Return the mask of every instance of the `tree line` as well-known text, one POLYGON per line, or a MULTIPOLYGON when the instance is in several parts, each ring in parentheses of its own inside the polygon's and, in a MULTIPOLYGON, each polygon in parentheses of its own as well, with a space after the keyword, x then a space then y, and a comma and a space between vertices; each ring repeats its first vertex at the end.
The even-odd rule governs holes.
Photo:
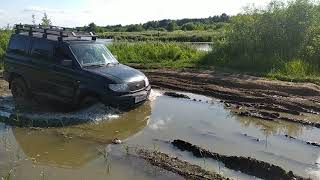
POLYGON ((183 19, 175 20, 166 19, 157 21, 150 21, 142 24, 120 25, 98 26, 92 22, 87 26, 81 27, 77 27, 81 30, 101 33, 102 32, 140 32, 149 30, 166 31, 185 30, 183 31, 204 30, 217 29, 221 27, 230 20, 230 16, 224 13, 223 14, 210 17, 206 18, 183 19))

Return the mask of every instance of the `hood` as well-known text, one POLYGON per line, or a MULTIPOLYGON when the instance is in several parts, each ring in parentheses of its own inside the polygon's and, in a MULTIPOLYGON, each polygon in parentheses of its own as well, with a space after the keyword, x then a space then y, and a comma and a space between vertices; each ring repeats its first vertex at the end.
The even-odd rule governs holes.
POLYGON ((120 64, 116 64, 116 65, 105 66, 101 67, 89 67, 84 69, 95 74, 103 76, 109 78, 113 78, 113 80, 118 81, 122 81, 118 83, 126 83, 130 82, 139 81, 143 80, 145 77, 145 75, 141 72, 133 68, 129 67, 125 65, 120 64))

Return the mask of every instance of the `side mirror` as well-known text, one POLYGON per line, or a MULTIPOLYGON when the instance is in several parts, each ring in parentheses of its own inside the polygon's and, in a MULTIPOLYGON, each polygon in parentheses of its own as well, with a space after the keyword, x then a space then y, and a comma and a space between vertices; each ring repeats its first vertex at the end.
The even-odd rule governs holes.
POLYGON ((71 67, 72 65, 72 60, 62 60, 61 63, 61 65, 67 67, 71 67))

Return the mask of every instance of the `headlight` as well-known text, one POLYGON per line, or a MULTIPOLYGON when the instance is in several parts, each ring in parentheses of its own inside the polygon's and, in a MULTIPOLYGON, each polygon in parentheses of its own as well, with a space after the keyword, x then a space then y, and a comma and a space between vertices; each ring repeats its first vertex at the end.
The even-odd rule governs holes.
POLYGON ((118 92, 128 92, 129 90, 129 88, 127 84, 109 84, 109 88, 113 91, 118 92))
POLYGON ((149 85, 149 81, 147 77, 143 80, 145 81, 145 86, 148 87, 149 85))

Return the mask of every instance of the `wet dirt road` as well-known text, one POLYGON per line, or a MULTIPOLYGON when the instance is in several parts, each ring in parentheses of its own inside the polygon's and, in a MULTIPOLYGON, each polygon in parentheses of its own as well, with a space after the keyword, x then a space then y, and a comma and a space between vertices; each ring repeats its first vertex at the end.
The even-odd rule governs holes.
MULTIPOLYGON (((262 161, 276 165, 299 176, 316 179, 320 178, 320 148, 307 142, 319 142, 320 129, 316 127, 288 121, 280 120, 274 121, 253 117, 239 116, 239 111, 262 110, 255 107, 254 102, 241 100, 236 102, 222 97, 218 99, 195 94, 185 93, 191 99, 176 98, 165 96, 163 90, 153 90, 150 101, 137 109, 127 112, 123 112, 97 105, 86 110, 70 114, 46 112, 32 114, 33 119, 51 120, 49 119, 87 118, 85 114, 98 114, 91 121, 76 125, 54 128, 16 127, 0 122, 0 177, 4 176, 13 168, 14 179, 65 179, 106 179, 132 179, 133 177, 141 179, 178 179, 183 177, 168 171, 152 166, 147 162, 135 156, 130 156, 136 149, 143 148, 164 152, 170 155, 197 165, 205 169, 233 179, 257 179, 252 176, 225 167, 222 162, 210 159, 194 157, 191 153, 178 150, 170 142, 176 139, 182 139, 209 150, 213 152, 228 156, 250 157, 262 161), (112 145, 111 141, 115 138, 121 139, 125 143, 120 145, 112 145)), ((270 98, 272 103, 289 109, 287 105, 281 105, 276 97, 291 99, 283 102, 308 110, 308 106, 316 106, 316 101, 309 96, 293 91, 288 92, 272 89, 273 96, 256 93, 268 91, 265 89, 256 87, 249 91, 244 85, 239 89, 229 87, 232 85, 219 85, 217 92, 223 88, 228 89, 222 94, 238 97, 248 93, 245 97, 255 98, 260 97, 270 98)), ((195 89, 204 90, 217 85, 203 82, 196 80, 191 81, 186 74, 172 75, 160 75, 155 72, 147 72, 155 87, 179 90, 205 94, 195 89)), ((286 112, 272 111, 263 109, 263 111, 278 113, 285 117, 297 118, 309 121, 317 122, 319 117, 316 113, 316 108, 311 112, 299 111, 299 115, 286 112)), ((10 105, 11 98, 3 82, 0 106, 10 105)), ((8 106, 1 109, 0 114, 13 113, 8 106)), ((216 92, 211 89, 206 95, 215 96, 216 92)), ((306 84, 308 91, 312 91, 313 85, 306 84)), ((315 87, 313 97, 317 96, 315 87)))

